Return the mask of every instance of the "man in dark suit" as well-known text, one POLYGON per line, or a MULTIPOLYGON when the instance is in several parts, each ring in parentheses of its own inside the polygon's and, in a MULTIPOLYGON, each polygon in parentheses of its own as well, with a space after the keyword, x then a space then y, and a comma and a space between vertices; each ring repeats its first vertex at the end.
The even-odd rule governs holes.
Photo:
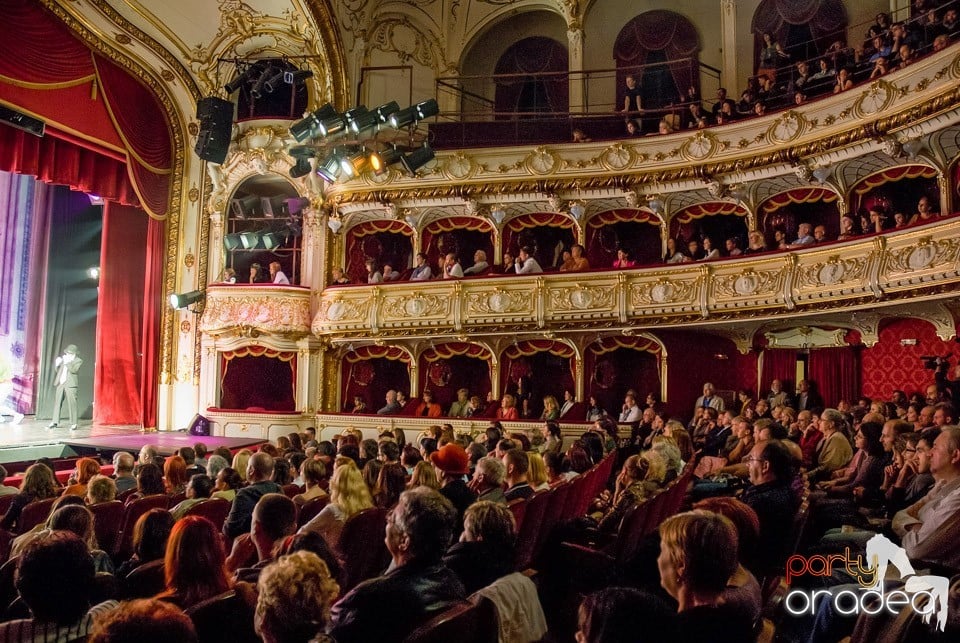
POLYGON ((52 420, 48 428, 58 427, 63 400, 66 398, 71 430, 77 429, 78 415, 77 401, 78 371, 84 360, 79 358, 77 346, 70 343, 65 350, 64 354, 57 357, 55 361, 56 373, 55 377, 56 391, 52 416, 52 420))

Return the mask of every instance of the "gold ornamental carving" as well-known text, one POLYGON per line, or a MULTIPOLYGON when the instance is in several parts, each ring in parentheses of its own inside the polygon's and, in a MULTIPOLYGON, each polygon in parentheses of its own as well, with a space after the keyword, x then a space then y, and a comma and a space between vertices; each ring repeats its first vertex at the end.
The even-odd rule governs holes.
POLYGON ((225 292, 212 292, 208 291, 205 308, 200 321, 200 331, 210 334, 218 334, 229 330, 244 329, 251 329, 260 334, 272 334, 290 336, 304 336, 310 333, 311 326, 309 293, 305 291, 302 296, 281 295, 273 292, 268 296, 252 292, 232 294, 225 292))
POLYGON ((750 297, 762 294, 774 294, 781 290, 784 276, 782 271, 758 271, 748 268, 739 273, 714 276, 714 287, 718 295, 729 298, 739 298, 750 297))
POLYGON ((839 255, 830 256, 826 262, 800 267, 796 285, 800 288, 810 288, 831 287, 850 282, 859 282, 865 279, 868 262, 867 256, 853 257, 843 257, 839 255))
POLYGON ((786 143, 794 141, 804 133, 807 125, 805 117, 800 113, 793 110, 789 110, 780 116, 767 131, 767 135, 771 141, 779 143, 786 143))
POLYGON ((681 303, 689 303, 693 301, 698 279, 674 279, 662 278, 656 281, 635 283, 631 289, 631 306, 635 308, 640 307, 658 305, 662 306, 681 303))
POLYGON ((880 79, 873 82, 861 95, 855 102, 853 107, 855 116, 861 118, 875 115, 891 106, 897 96, 898 90, 891 84, 885 80, 880 79))
POLYGON ((560 311, 572 311, 605 310, 614 307, 615 293, 614 288, 603 285, 598 285, 593 287, 577 286, 572 288, 566 287, 548 289, 549 305, 551 310, 560 311))
POLYGON ((316 321, 313 325, 317 326, 319 322, 326 321, 333 322, 338 324, 364 321, 368 317, 371 299, 357 300, 345 300, 340 298, 336 298, 331 301, 327 301, 322 304, 316 321))
POLYGON ((558 155, 545 146, 538 146, 529 154, 523 160, 523 165, 530 173, 538 175, 545 175, 553 173, 560 166, 560 159, 558 155))
POLYGON ((416 292, 411 295, 386 299, 383 308, 385 319, 404 319, 434 316, 445 313, 448 309, 449 297, 442 295, 426 295, 416 292))
POLYGON ((928 270, 948 264, 956 264, 960 240, 953 238, 935 240, 930 236, 924 236, 915 244, 891 253, 888 265, 890 273, 908 273, 928 270))
POLYGON ((477 168, 476 164, 471 157, 459 150, 446 159, 442 166, 442 171, 447 178, 454 180, 462 180, 470 178, 476 172, 477 168))
POLYGON ((599 157, 600 163, 605 169, 613 171, 621 171, 630 167, 636 161, 636 154, 630 147, 625 145, 621 142, 617 142, 603 150, 599 157))
POLYGON ((467 297, 468 311, 488 315, 529 313, 533 310, 531 294, 526 291, 508 291, 498 288, 488 293, 470 293, 467 297))

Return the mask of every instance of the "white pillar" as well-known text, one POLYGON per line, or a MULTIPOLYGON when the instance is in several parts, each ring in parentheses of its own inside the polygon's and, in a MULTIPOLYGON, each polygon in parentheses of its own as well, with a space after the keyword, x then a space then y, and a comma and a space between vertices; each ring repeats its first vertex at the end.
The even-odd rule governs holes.
POLYGON ((583 47, 584 33, 578 24, 567 29, 568 45, 568 61, 569 81, 568 85, 569 99, 569 111, 573 113, 586 111, 588 107, 584 101, 584 89, 586 80, 581 73, 583 69, 583 47))
MULTIPOLYGON (((721 10, 720 14, 721 22, 720 26, 722 53, 721 76, 720 84, 728 89, 728 97, 734 97, 738 95, 737 47, 739 36, 737 26, 737 0, 721 0, 720 5, 721 10)), ((712 101, 714 97, 703 93, 704 101, 712 101)), ((752 37, 749 33, 742 37, 752 37)))

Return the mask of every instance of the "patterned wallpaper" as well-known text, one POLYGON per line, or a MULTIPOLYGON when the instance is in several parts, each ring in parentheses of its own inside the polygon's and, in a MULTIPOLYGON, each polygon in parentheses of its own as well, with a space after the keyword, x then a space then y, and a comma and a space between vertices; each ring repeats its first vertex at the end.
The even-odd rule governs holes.
POLYGON ((912 318, 892 320, 882 327, 879 335, 880 341, 874 346, 863 350, 861 357, 862 381, 863 393, 873 399, 889 399, 895 389, 902 389, 909 394, 915 391, 921 391, 934 380, 934 372, 923 367, 921 356, 952 356, 951 367, 960 359, 960 344, 953 340, 943 341, 936 334, 932 323, 912 318), (917 339, 917 345, 901 345, 902 339, 917 339))

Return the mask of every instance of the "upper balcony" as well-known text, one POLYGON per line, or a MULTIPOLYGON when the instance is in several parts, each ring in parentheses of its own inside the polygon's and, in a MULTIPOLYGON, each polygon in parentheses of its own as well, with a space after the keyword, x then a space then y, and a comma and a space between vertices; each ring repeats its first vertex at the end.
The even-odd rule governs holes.
POLYGON ((529 331, 544 333, 569 330, 584 326, 639 329, 645 327, 763 318, 789 313, 824 312, 839 308, 868 307, 906 297, 936 298, 954 293, 960 281, 960 226, 956 216, 900 231, 800 250, 709 262, 633 270, 490 277, 328 288, 322 293, 312 329, 317 336, 391 338, 445 334, 473 335, 486 332, 529 331))

